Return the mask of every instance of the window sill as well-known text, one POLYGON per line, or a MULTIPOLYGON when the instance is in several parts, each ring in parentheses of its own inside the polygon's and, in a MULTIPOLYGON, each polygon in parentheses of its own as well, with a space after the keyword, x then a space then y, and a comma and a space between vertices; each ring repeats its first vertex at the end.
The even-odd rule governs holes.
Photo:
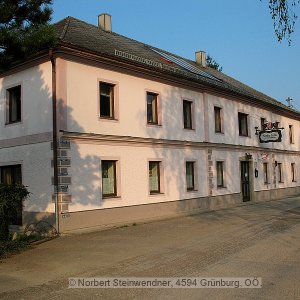
POLYGON ((284 182, 283 181, 279 181, 278 184, 283 184, 284 182))
POLYGON ((152 127, 153 126, 158 127, 162 127, 162 125, 158 123, 148 123, 145 125, 152 127))
POLYGON ((22 123, 22 121, 20 120, 18 121, 17 121, 5 123, 5 126, 9 126, 16 125, 22 123))
POLYGON ((101 121, 113 121, 117 122, 120 121, 116 118, 106 117, 98 117, 98 120, 101 121))
POLYGON ((195 131, 195 128, 183 128, 184 130, 191 131, 195 131))
POLYGON ((215 134, 224 135, 224 132, 219 132, 215 131, 215 134))
POLYGON ((108 196, 102 195, 102 199, 120 199, 121 197, 122 196, 114 195, 106 195, 108 196))
POLYGON ((151 196, 164 195, 164 193, 160 192, 150 192, 149 196, 150 195, 151 196))
POLYGON ((292 183, 296 183, 297 181, 296 180, 292 180, 292 183))
POLYGON ((226 189, 228 187, 224 186, 217 186, 217 189, 226 189))
POLYGON ((196 189, 189 189, 191 190, 186 190, 187 193, 194 192, 198 192, 198 190, 196 189))
POLYGON ((247 135, 239 135, 239 137, 246 138, 251 138, 251 136, 247 135))

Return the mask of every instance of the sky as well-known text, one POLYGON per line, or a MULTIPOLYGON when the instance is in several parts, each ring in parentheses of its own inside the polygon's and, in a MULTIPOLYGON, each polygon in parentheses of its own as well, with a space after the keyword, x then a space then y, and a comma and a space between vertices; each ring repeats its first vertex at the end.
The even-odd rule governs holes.
POLYGON ((68 16, 74 17, 95 25, 99 14, 108 12, 112 17, 112 31, 150 45, 163 49, 194 61, 196 51, 202 50, 211 55, 223 68, 224 73, 268 95, 285 104, 288 97, 293 99, 292 103, 295 109, 300 111, 300 5, 293 10, 299 17, 296 23, 291 46, 285 41, 279 43, 274 33, 273 24, 268 7, 268 0, 157 0, 54 0, 52 22, 56 22, 68 16))

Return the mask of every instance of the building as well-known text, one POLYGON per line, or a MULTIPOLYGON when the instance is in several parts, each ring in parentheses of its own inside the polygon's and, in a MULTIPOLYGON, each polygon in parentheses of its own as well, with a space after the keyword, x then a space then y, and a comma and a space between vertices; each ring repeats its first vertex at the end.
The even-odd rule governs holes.
POLYGON ((103 14, 99 18, 99 26, 93 26, 82 21, 69 17, 55 24, 59 39, 57 47, 38 54, 25 62, 14 66, 0 77, 0 170, 2 182, 23 182, 31 193, 30 200, 25 203, 22 215, 16 223, 25 225, 42 219, 52 223, 58 222, 61 232, 82 228, 113 224, 132 223, 137 221, 205 210, 223 208, 250 202, 281 198, 299 194, 299 127, 300 113, 222 73, 207 66, 204 52, 196 52, 196 60, 192 61, 111 32, 111 16, 103 14))

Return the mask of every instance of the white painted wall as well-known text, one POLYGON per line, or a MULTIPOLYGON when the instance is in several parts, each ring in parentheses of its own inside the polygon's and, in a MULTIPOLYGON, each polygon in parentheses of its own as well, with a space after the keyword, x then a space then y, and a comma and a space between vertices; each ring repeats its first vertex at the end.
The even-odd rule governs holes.
POLYGON ((0 139, 9 139, 23 136, 52 131, 52 82, 51 63, 47 62, 40 65, 0 79, 0 139), (6 90, 17 85, 21 85, 22 100, 22 122, 6 125, 6 90))
MULTIPOLYGON (((74 131, 118 135, 172 139, 198 141, 202 142, 205 138, 204 116, 205 112, 204 97, 201 91, 195 92, 156 82, 119 73, 72 62, 67 62, 67 75, 68 81, 67 94, 68 116, 68 131, 74 131), (99 81, 112 82, 116 85, 116 100, 118 108, 118 121, 99 119, 99 81), (162 118, 162 126, 146 125, 146 91, 156 92, 160 95, 162 118), (194 100, 194 118, 195 130, 183 130, 182 99, 194 100)), ((300 122, 277 115, 272 112, 229 99, 206 94, 207 108, 208 115, 206 117, 209 123, 207 128, 210 142, 254 146, 291 150, 299 149, 300 137, 299 132, 300 122), (283 132, 283 141, 279 143, 272 143, 260 144, 258 138, 255 134, 255 126, 260 127, 260 117, 272 122, 279 121, 284 128, 283 132), (248 113, 249 137, 240 137, 238 130, 238 112, 248 113), (222 107, 223 111, 224 134, 215 133, 214 122, 214 106, 222 107), (295 143, 290 145, 288 127, 289 123, 294 126, 295 143)))
POLYGON ((239 102, 210 95, 208 97, 209 131, 209 142, 252 146, 275 149, 282 149, 295 151, 299 150, 300 128, 300 122, 295 120, 284 117, 263 109, 248 105, 243 104, 239 102), (259 137, 255 133, 255 129, 256 125, 260 130, 261 124, 261 118, 265 118, 268 122, 280 122, 279 126, 285 128, 282 132, 282 142, 266 143, 259 143, 259 137), (249 137, 239 136, 238 115, 238 111, 249 115, 248 120, 249 137), (214 114, 214 106, 222 107, 224 131, 223 133, 215 133, 214 114), (289 125, 293 125, 294 129, 294 138, 295 136, 294 144, 291 144, 289 140, 289 125))
POLYGON ((36 144, 0 149, 0 166, 5 165, 22 164, 22 180, 24 185, 28 187, 30 194, 31 192, 29 200, 24 202, 24 211, 41 212, 54 212, 54 204, 52 200, 53 187, 51 183, 51 178, 53 175, 53 170, 51 167, 52 152, 50 142, 36 144))
POLYGON ((161 138, 183 140, 204 141, 203 112, 203 96, 202 94, 131 76, 71 62, 68 62, 67 70, 68 74, 67 105, 68 103, 68 131, 74 131, 107 134, 144 137, 161 138), (99 81, 112 82, 116 83, 118 91, 118 95, 116 100, 119 104, 119 117, 117 121, 99 119, 99 81), (155 92, 159 94, 162 108, 162 126, 147 125, 146 118, 146 91, 155 92), (194 117, 195 130, 183 130, 183 123, 182 100, 194 100, 194 107, 195 119, 194 117))
POLYGON ((122 146, 83 144, 77 144, 71 143, 71 150, 72 159, 69 173, 72 177, 72 184, 69 189, 72 196, 72 203, 69 204, 70 211, 74 211, 134 205, 178 200, 183 199, 202 197, 207 196, 207 185, 206 166, 205 162, 206 152, 202 150, 180 149, 131 146, 122 146), (102 184, 100 163, 101 159, 117 159, 119 166, 120 198, 102 199, 101 184, 102 184), (163 177, 163 194, 157 195, 149 195, 148 176, 148 160, 151 159, 162 161, 163 177), (195 160, 196 164, 197 180, 197 191, 187 192, 185 184, 185 160, 195 160))

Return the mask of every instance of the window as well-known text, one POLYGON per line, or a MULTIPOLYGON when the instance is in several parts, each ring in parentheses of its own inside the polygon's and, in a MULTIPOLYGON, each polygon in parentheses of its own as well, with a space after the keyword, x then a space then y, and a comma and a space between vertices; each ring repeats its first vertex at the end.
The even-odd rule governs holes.
POLYGON ((289 140, 292 145, 294 142, 294 138, 293 125, 289 125, 289 140))
POLYGON ((103 197, 116 196, 117 194, 116 174, 116 161, 110 160, 104 160, 101 162, 102 166, 102 193, 103 197))
POLYGON ((222 131, 222 127, 221 112, 221 108, 219 107, 214 107, 215 124, 215 132, 217 133, 221 133, 222 131))
POLYGON ((239 132, 239 135, 242 136, 248 136, 248 115, 243 113, 238 113, 239 132))
POLYGON ((103 82, 100 82, 100 117, 105 118, 109 118, 113 119, 114 117, 114 85, 103 82))
POLYGON ((221 161, 217 161, 216 163, 217 179, 217 187, 224 187, 224 171, 223 164, 225 164, 221 161))
POLYGON ((21 86, 17 86, 7 90, 8 96, 8 100, 7 119, 7 123, 13 123, 20 122, 21 120, 21 86))
POLYGON ((188 191, 193 190, 195 190, 195 184, 194 167, 194 162, 186 162, 186 179, 187 189, 188 191))
POLYGON ((291 163, 291 174, 292 182, 296 182, 296 174, 295 163, 291 163))
POLYGON ((263 163, 263 168, 264 182, 266 184, 268 184, 268 163, 263 163))
MULTIPOLYGON (((10 165, 8 166, 4 166, 0 167, 0 183, 7 184, 13 184, 22 183, 22 176, 21 165, 10 165)), ((22 199, 16 199, 17 204, 16 209, 16 213, 11 220, 13 225, 22 225, 22 216, 23 206, 22 199)))
POLYGON ((22 183, 22 176, 21 169, 21 165, 13 165, 9 166, 4 166, 0 167, 0 182, 4 184, 11 184, 22 183))
POLYGON ((150 124, 158 124, 158 110, 157 112, 158 104, 158 95, 156 94, 147 92, 147 123, 150 124))
POLYGON ((192 103, 191 101, 183 100, 183 114, 184 128, 187 129, 193 129, 192 122, 192 103))
POLYGON ((283 178, 282 175, 283 177, 282 170, 282 163, 277 163, 278 173, 278 182, 281 183, 283 182, 283 178))
POLYGON ((160 193, 160 162, 158 161, 150 161, 149 164, 149 182, 150 194, 160 193))
POLYGON ((265 131, 266 127, 265 122, 266 124, 266 119, 264 118, 259 119, 261 120, 261 131, 265 131))

